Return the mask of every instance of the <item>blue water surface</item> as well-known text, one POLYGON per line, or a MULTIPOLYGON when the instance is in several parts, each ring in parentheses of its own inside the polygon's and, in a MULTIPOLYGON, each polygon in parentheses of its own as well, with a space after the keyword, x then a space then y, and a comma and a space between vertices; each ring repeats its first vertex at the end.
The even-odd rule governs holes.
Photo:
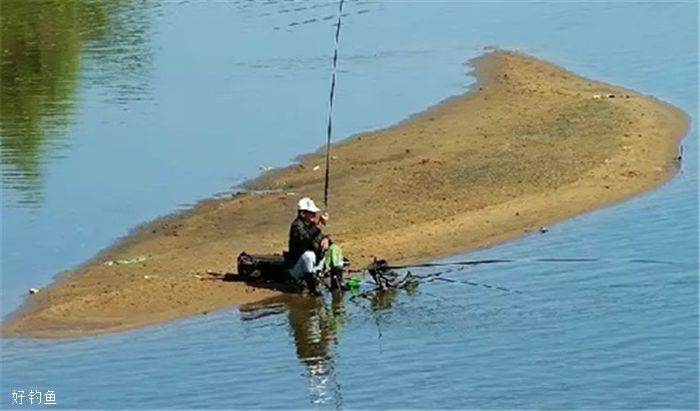
MULTIPOLYGON (((557 224, 547 234, 535 234, 500 246, 447 259, 562 257, 595 257, 598 261, 575 263, 526 261, 456 270, 442 275, 457 282, 437 281, 421 284, 415 292, 312 303, 294 298, 266 307, 244 307, 118 334, 67 340, 2 339, 1 408, 12 408, 12 390, 55 390, 60 408, 301 408, 622 409, 698 409, 698 5, 694 2, 346 2, 335 120, 337 138, 392 124, 447 97, 464 92, 473 81, 464 63, 490 45, 519 50, 554 62, 585 76, 638 90, 674 104, 692 116, 681 173, 664 186, 623 203, 557 224)), ((135 52, 128 48, 84 48, 75 109, 64 141, 42 154, 40 195, 27 200, 25 192, 3 184, 2 233, 2 315, 17 309, 27 288, 49 284, 54 274, 83 262, 139 223, 189 205, 257 175, 259 165, 280 166, 323 143, 336 2, 196 2, 146 2, 139 17, 147 19, 147 65, 119 88, 104 70, 104 55, 135 52)))

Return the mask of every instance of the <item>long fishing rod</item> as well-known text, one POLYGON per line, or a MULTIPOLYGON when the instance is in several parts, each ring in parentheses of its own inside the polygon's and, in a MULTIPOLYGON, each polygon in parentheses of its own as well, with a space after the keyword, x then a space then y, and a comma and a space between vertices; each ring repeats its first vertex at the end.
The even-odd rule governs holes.
MULTIPOLYGON (((512 263, 516 262, 553 263, 572 263, 611 262, 622 263, 668 265, 680 265, 684 264, 673 261, 649 259, 612 259, 590 258, 532 258, 528 259, 489 259, 460 261, 441 263, 426 263, 399 265, 390 266, 382 260, 377 260, 365 269, 347 270, 351 273, 371 273, 375 270, 373 278, 381 290, 385 289, 381 284, 383 272, 387 270, 396 270, 414 268, 425 268, 444 267, 448 269, 442 271, 420 275, 415 274, 409 271, 405 278, 398 285, 389 288, 401 288, 407 285, 413 280, 424 282, 439 281, 485 288, 513 294, 521 294, 521 291, 497 285, 467 280, 461 280, 443 277, 444 274, 463 270, 471 266, 486 264, 512 263), (377 267, 381 267, 382 272, 376 272, 377 267), (377 274, 380 278, 376 278, 377 274)), ((363 292, 357 296, 364 297, 363 292)))
POLYGON ((424 263, 400 265, 389 265, 385 267, 388 269, 404 269, 413 268, 436 267, 465 266, 471 266, 491 264, 514 263, 579 263, 589 263, 593 262, 616 263, 647 264, 676 265, 683 264, 673 261, 649 259, 607 259, 587 257, 583 258, 529 258, 495 259, 470 260, 439 263, 424 263))
POLYGON ((460 266, 462 267, 449 269, 441 272, 426 274, 428 275, 421 275, 411 274, 412 277, 425 282, 430 282, 439 281, 458 284, 468 285, 474 287, 481 287, 500 291, 505 293, 518 294, 522 294, 523 292, 516 289, 504 287, 499 285, 467 280, 461 280, 443 277, 443 275, 468 268, 465 266, 460 266))
MULTIPOLYGON (((414 274, 409 271, 409 275, 416 279, 431 281, 436 280, 450 282, 458 282, 474 286, 482 286, 488 288, 493 288, 508 292, 519 292, 516 290, 510 290, 500 286, 448 279, 438 278, 443 274, 457 270, 463 270, 471 266, 494 264, 515 263, 590 263, 594 262, 615 263, 645 264, 682 266, 684 264, 673 261, 650 259, 612 259, 590 258, 544 258, 514 259, 488 259, 459 261, 440 263, 423 263, 399 265, 388 265, 385 260, 376 260, 366 268, 348 269, 345 271, 350 274, 371 274, 375 282, 380 281, 381 283, 382 277, 377 281, 376 275, 387 271, 400 270, 415 268, 448 268, 444 271, 423 275, 418 275, 414 274), (381 268, 381 271, 377 272, 377 268, 381 268)), ((377 283, 381 288, 381 284, 377 283)))
MULTIPOLYGON (((590 263, 594 262, 613 263, 647 264, 664 265, 680 265, 684 264, 674 261, 647 259, 607 259, 587 257, 581 258, 550 258, 545 257, 541 258, 518 258, 496 259, 469 260, 438 263, 422 263, 399 265, 386 265, 385 269, 397 270, 415 268, 449 267, 460 266, 470 266, 511 263, 590 263)), ((346 270, 350 273, 360 273, 367 272, 368 268, 361 268, 357 269, 346 270)))
POLYGON ((325 165, 324 199, 324 208, 328 209, 329 186, 330 174, 330 151, 332 131, 332 117, 336 80, 337 62, 338 58, 339 38, 341 26, 343 6, 344 0, 339 0, 339 8, 335 34, 334 51, 332 62, 332 70, 330 91, 328 119, 327 126, 326 158, 325 165))

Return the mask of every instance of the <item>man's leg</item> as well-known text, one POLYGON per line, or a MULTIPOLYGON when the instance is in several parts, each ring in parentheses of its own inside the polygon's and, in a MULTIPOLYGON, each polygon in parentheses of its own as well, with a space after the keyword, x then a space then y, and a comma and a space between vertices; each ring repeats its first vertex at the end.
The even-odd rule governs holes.
POLYGON ((310 293, 314 294, 318 294, 317 285, 316 273, 318 269, 318 265, 316 261, 316 254, 312 251, 308 251, 303 254, 289 272, 297 280, 305 282, 310 293))
POLYGON ((313 271, 316 264, 315 261, 316 258, 314 252, 308 251, 303 253, 290 270, 292 277, 298 280, 302 280, 306 274, 313 271))

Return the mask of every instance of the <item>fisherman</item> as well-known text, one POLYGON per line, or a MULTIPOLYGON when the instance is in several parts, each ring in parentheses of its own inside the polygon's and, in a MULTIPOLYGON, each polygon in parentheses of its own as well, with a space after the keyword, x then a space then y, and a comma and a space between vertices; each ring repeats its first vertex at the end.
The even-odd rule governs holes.
POLYGON ((331 289, 345 287, 336 277, 342 278, 343 257, 339 247, 332 244, 330 238, 324 235, 322 231, 328 220, 328 214, 322 212, 310 198, 306 197, 299 200, 297 218, 292 222, 289 233, 289 244, 287 262, 291 276, 297 280, 304 281, 311 294, 318 295, 318 274, 324 271, 324 268, 330 270, 336 280, 331 282, 331 289))

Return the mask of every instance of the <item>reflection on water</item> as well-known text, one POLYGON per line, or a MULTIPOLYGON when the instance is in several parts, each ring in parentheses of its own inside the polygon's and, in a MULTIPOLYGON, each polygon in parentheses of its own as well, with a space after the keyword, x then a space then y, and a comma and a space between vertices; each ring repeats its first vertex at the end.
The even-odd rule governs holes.
MULTIPOLYGON (((337 377, 334 347, 338 345, 340 334, 345 323, 346 310, 344 305, 347 298, 361 307, 367 307, 369 316, 378 324, 380 312, 393 309, 400 290, 395 289, 352 292, 350 294, 332 293, 330 297, 319 298, 302 295, 287 295, 270 299, 257 303, 241 306, 239 309, 242 321, 252 321, 270 316, 286 314, 290 333, 295 346, 298 360, 305 368, 309 386, 309 399, 312 404, 329 404, 340 410, 342 403, 342 395, 337 377), (368 304, 361 303, 358 299, 368 300, 368 304)), ((411 295, 416 289, 406 290, 411 295)))
POLYGON ((394 305, 398 291, 397 289, 386 289, 371 294, 370 299, 370 306, 373 311, 382 311, 391 309, 394 305))
POLYGON ((3 189, 7 187, 21 192, 20 203, 38 203, 41 198, 41 167, 46 158, 46 153, 66 145, 65 139, 72 116, 78 111, 76 97, 79 84, 84 79, 94 83, 101 80, 119 84, 118 90, 122 93, 133 93, 141 88, 133 76, 143 73, 149 62, 147 6, 133 4, 130 0, 118 1, 96 0, 47 0, 41 1, 5 0, 1 2, 0 39, 2 55, 0 62, 0 140, 3 189))
POLYGON ((342 403, 340 387, 336 378, 336 371, 333 353, 333 346, 337 344, 344 322, 344 296, 340 293, 333 293, 330 300, 330 304, 322 298, 299 295, 293 295, 276 298, 262 303, 246 305, 240 308, 241 320, 248 321, 275 314, 280 314, 286 311, 291 334, 296 348, 296 353, 299 360, 305 367, 309 382, 309 396, 312 404, 333 404, 338 410, 342 403))

